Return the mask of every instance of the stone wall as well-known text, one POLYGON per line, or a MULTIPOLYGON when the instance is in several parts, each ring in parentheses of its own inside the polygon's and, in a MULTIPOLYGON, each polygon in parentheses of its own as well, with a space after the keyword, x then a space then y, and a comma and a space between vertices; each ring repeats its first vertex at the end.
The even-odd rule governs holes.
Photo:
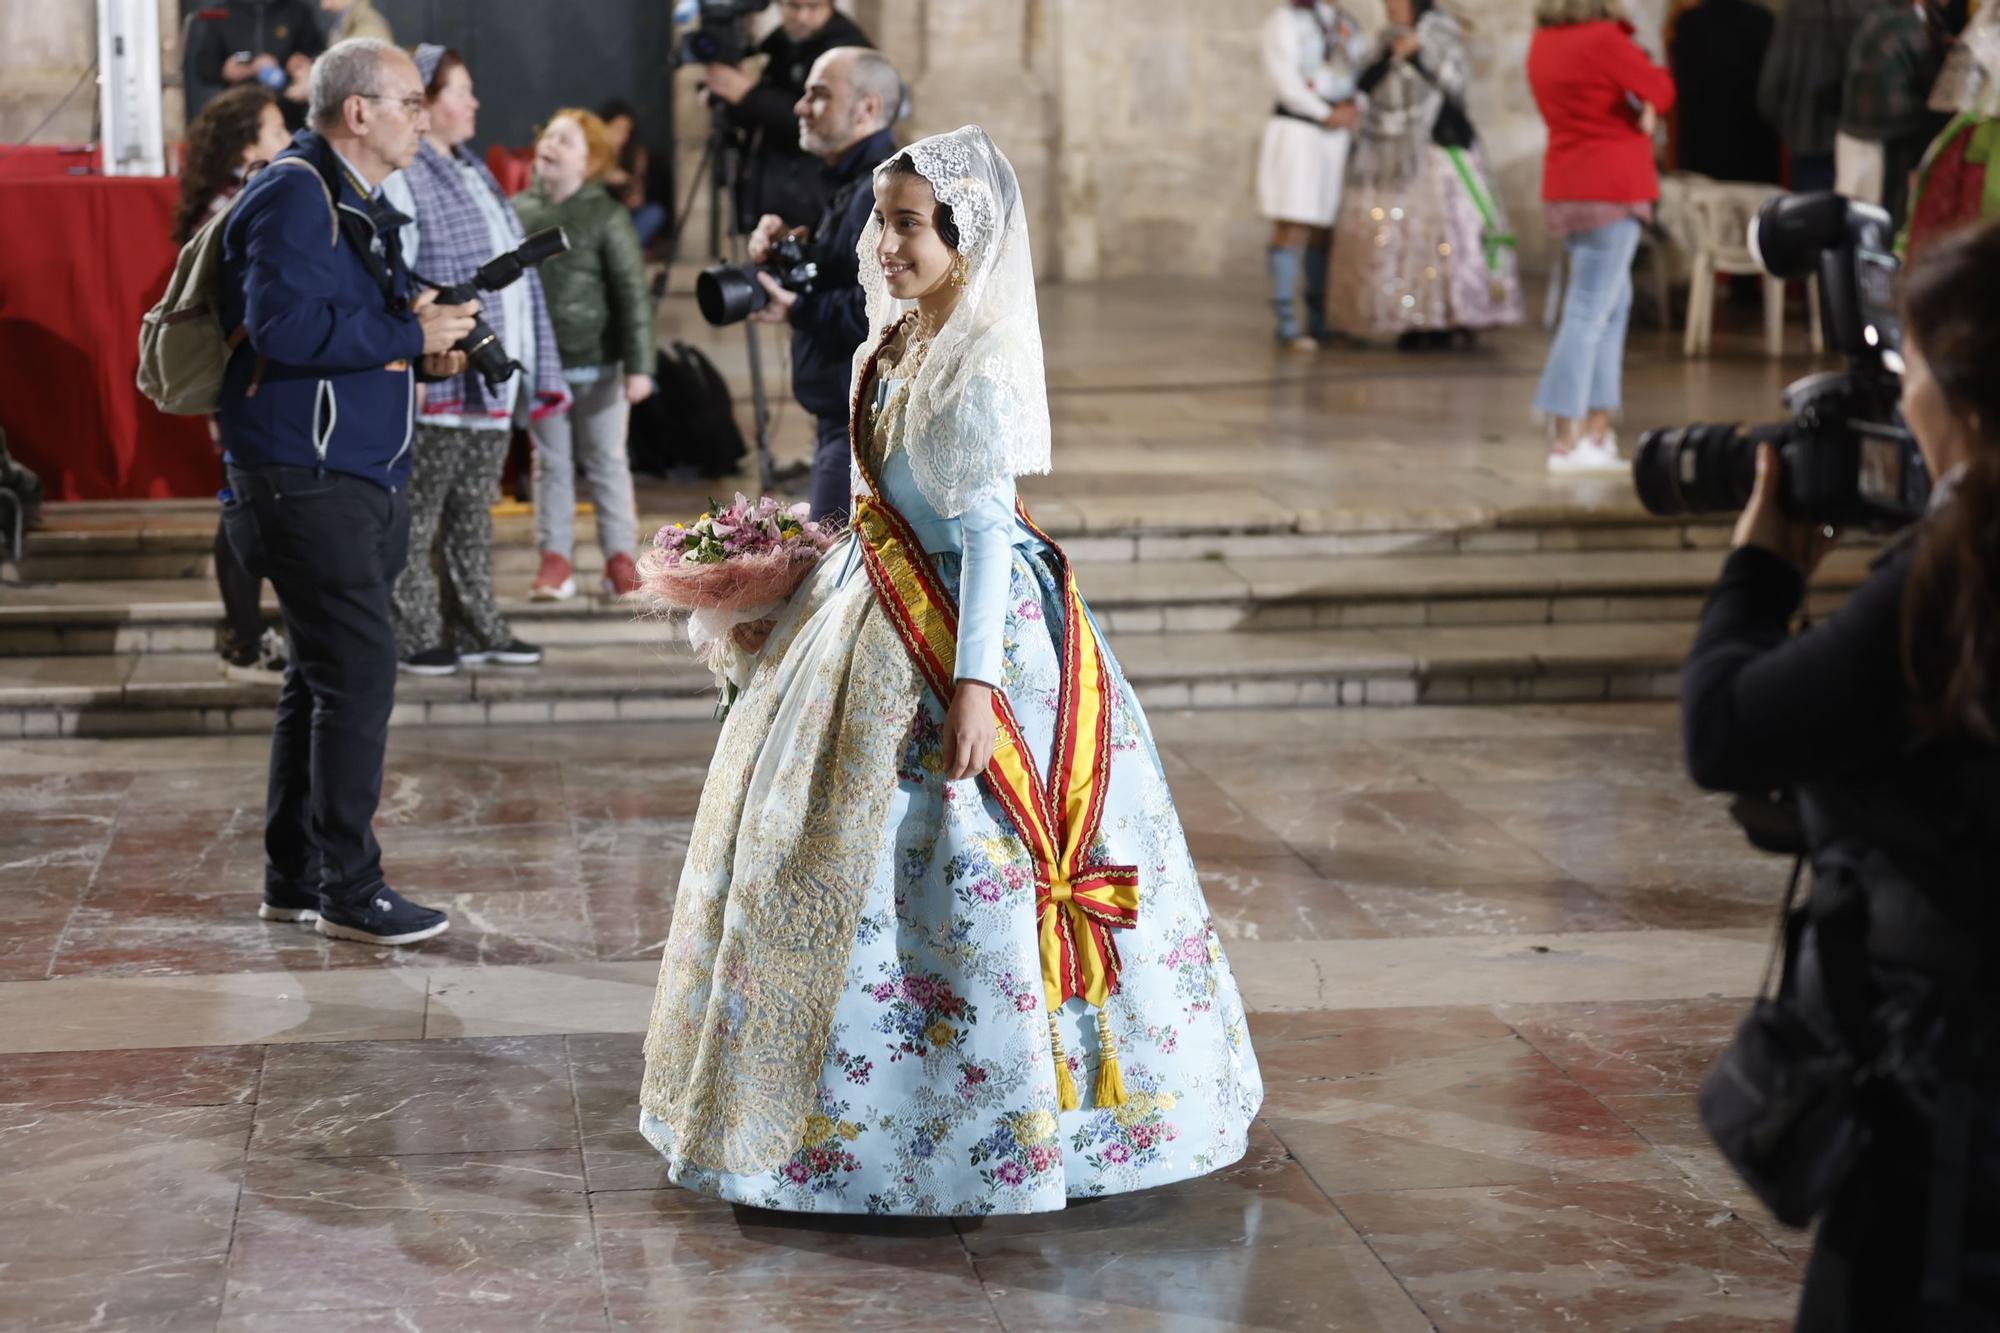
MULTIPOLYGON (((1257 27, 1274 0, 958 0, 843 0, 847 7, 906 73, 916 109, 903 131, 910 137, 978 121, 1004 146, 1024 181, 1041 270, 1051 276, 1078 279, 1170 273, 1251 275, 1259 271, 1267 227, 1256 211, 1252 186, 1256 147, 1271 102, 1257 59, 1257 27)), ((1476 74, 1469 105, 1531 268, 1544 259, 1537 202, 1544 135, 1522 73, 1532 27, 1524 0, 1449 0, 1470 27, 1476 74)), ((31 128, 90 64, 94 48, 94 7, 86 0, 0 3, 0 143, 31 128)), ((707 118, 693 97, 698 70, 676 74, 683 180, 699 155, 707 118)), ((44 133, 44 141, 82 140, 91 134, 96 90, 87 86, 44 133)), ((178 70, 174 0, 161 0, 164 68, 178 70)), ((1657 32, 1664 0, 1637 4, 1641 33, 1657 32)), ((1366 25, 1380 23, 1380 0, 1349 0, 1366 25)), ((169 133, 179 126, 178 92, 169 91, 169 133)))
MULTIPOLYGON (((91 140, 96 122, 98 90, 94 77, 78 88, 77 84, 96 59, 96 8, 92 0, 0 0, 0 144, 17 142, 43 122, 72 88, 76 90, 36 139, 38 143, 83 143, 91 140)), ((163 68, 173 82, 180 66, 179 7, 175 0, 159 0, 163 68)), ((179 134, 182 120, 179 88, 170 86, 166 94, 164 123, 170 140, 179 134)))
MULTIPOLYGON (((847 7, 906 74, 914 95, 914 116, 902 129, 909 138, 977 121, 993 133, 1015 163, 1034 208, 1031 220, 1044 273, 1067 278, 1123 277, 1159 272, 1251 275, 1260 270, 1268 226, 1256 212, 1253 187, 1256 147, 1272 101, 1259 68, 1257 30, 1274 0, 1150 0, 1138 22, 1129 0, 851 0, 847 7)), ((1476 72, 1469 105, 1530 268, 1545 261, 1538 199, 1545 134, 1522 73, 1532 32, 1529 6, 1520 0, 1450 0, 1469 27, 1476 72)), ((698 152, 702 115, 691 97, 696 71, 682 72, 683 153, 698 152)), ((1642 31, 1657 31, 1663 0, 1635 5, 1642 31)), ((1367 27, 1382 22, 1381 0, 1348 0, 1367 27)))

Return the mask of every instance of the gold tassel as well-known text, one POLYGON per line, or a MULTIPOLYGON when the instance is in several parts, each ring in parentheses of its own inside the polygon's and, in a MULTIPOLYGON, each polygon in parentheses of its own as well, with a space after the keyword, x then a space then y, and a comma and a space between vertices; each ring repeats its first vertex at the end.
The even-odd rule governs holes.
POLYGON ((1049 1030, 1055 1069, 1059 1106, 1062 1111, 1079 1109, 1079 1095, 1063 1049, 1058 1030, 1058 1015, 1052 1010, 1049 1014, 1049 1030))
POLYGON ((1098 1016, 1101 1061, 1094 1090, 1094 1105, 1099 1108, 1113 1107, 1125 1104, 1128 1099, 1106 1008, 1100 1008, 1098 1016))

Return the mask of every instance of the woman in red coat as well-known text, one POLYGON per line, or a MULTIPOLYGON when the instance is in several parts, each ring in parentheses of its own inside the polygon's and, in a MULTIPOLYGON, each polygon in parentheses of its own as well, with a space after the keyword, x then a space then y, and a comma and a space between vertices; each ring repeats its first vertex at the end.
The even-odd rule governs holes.
POLYGON ((1630 269, 1643 225, 1650 222, 1659 191, 1651 141, 1658 113, 1672 107, 1673 79, 1637 46, 1619 0, 1535 0, 1537 28, 1527 61, 1528 80, 1549 134, 1543 185, 1547 226, 1567 247, 1569 275, 1561 321, 1535 399, 1535 409, 1552 423, 1553 441, 1547 466, 1558 473, 1622 468, 1610 421, 1621 405, 1622 358, 1632 292, 1630 269))

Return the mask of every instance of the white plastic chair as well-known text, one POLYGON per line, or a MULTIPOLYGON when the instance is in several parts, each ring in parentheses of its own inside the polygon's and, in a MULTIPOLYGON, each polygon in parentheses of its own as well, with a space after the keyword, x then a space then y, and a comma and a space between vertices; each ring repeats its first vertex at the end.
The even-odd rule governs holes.
MULTIPOLYGON (((1716 289, 1718 276, 1759 276, 1763 282, 1766 355, 1782 356, 1784 345, 1785 281, 1764 273, 1747 246, 1749 226, 1761 205, 1780 191, 1765 185, 1722 182, 1685 174, 1685 201, 1693 245, 1687 318, 1683 351, 1688 358, 1711 352, 1716 289)), ((1824 352, 1817 281, 1807 280, 1810 344, 1815 355, 1824 352)))

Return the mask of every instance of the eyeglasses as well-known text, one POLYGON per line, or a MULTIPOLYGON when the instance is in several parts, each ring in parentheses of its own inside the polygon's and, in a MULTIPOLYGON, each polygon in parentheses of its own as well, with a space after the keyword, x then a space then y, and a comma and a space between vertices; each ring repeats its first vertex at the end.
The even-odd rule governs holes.
POLYGON ((400 98, 396 98, 381 94, 364 93, 359 95, 369 100, 393 102, 401 106, 406 115, 414 119, 424 111, 426 106, 426 99, 420 95, 400 98))

